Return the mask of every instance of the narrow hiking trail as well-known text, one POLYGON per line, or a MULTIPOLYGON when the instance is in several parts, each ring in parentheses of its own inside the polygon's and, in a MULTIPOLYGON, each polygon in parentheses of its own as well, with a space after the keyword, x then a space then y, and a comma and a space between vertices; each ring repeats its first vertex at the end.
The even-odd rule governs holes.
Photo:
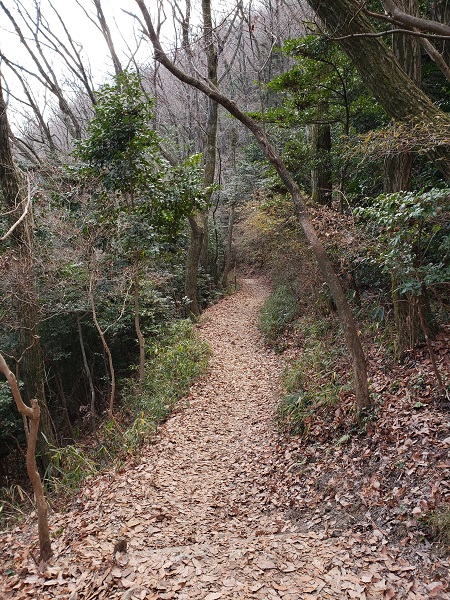
POLYGON ((386 549, 368 556, 355 539, 329 538, 323 533, 301 532, 286 517, 267 484, 277 439, 274 417, 281 362, 275 355, 262 347, 256 325, 257 313, 268 290, 261 281, 246 279, 239 292, 210 308, 204 313, 199 330, 214 350, 209 373, 192 388, 188 401, 160 430, 156 443, 144 449, 137 464, 118 473, 110 472, 89 481, 67 512, 50 514, 55 558, 42 574, 25 551, 36 531, 33 522, 2 536, 9 553, 0 557, 21 572, 9 578, 2 574, 0 598, 24 598, 85 600, 98 599, 191 599, 247 598, 292 600, 314 598, 428 598, 420 581, 409 578, 409 567, 395 562, 386 549), (126 539, 127 551, 114 553, 115 547, 124 550, 121 539, 126 539))

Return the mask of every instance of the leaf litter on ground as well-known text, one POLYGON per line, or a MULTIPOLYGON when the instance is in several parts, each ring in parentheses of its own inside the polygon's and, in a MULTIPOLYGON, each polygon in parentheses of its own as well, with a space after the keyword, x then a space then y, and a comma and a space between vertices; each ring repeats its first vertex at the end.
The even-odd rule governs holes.
MULTIPOLYGON (((435 556, 431 544, 422 542, 413 552, 412 544, 421 513, 448 494, 448 423, 438 416, 398 404, 398 390, 389 401, 370 435, 345 445, 328 444, 326 430, 316 432, 316 443, 278 434, 274 419, 282 362, 278 356, 263 347, 256 326, 258 311, 269 290, 263 281, 246 279, 238 292, 206 310, 198 330, 214 349, 209 373, 191 388, 188 406, 177 412, 160 430, 156 443, 145 448, 138 461, 131 462, 119 473, 111 471, 91 479, 64 512, 54 509, 50 517, 55 557, 41 569, 32 558, 38 543, 33 518, 1 534, 1 598, 20 600, 27 598, 84 600, 117 598, 122 600, 252 598, 268 599, 351 598, 448 598, 448 558, 435 556), (405 526, 405 539, 392 538, 392 514, 405 526), (389 478, 394 460, 405 460, 405 467, 394 482, 389 478), (432 470, 428 473, 430 454, 424 436, 434 443, 432 470), (400 497, 405 514, 394 510, 400 497)), ((387 384, 381 375, 373 383, 380 389, 387 384)))

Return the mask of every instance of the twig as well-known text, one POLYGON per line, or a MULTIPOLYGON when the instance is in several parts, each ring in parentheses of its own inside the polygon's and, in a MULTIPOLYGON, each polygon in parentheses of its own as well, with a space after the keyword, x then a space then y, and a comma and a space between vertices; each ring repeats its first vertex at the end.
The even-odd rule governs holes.
POLYGON ((31 188, 31 184, 29 178, 27 174, 28 196, 26 205, 24 210, 22 214, 19 218, 10 228, 0 239, 1 242, 5 241, 23 221, 27 215, 30 209, 32 203, 31 188))

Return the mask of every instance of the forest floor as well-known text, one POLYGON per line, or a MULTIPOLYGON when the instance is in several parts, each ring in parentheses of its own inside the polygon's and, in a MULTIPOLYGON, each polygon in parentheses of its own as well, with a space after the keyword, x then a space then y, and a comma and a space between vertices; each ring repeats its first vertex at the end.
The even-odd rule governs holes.
MULTIPOLYGON (((192 599, 247 598, 297 600, 311 598, 450 598, 441 579, 431 578, 428 571, 389 545, 377 527, 362 535, 349 526, 338 532, 328 525, 306 526, 280 501, 273 474, 283 443, 274 419, 282 360, 262 345, 256 324, 258 311, 269 289, 260 279, 245 279, 239 291, 205 311, 198 329, 214 350, 209 373, 193 386, 189 396, 160 430, 155 441, 119 472, 111 471, 88 481, 66 511, 60 512, 53 508, 50 515, 54 557, 44 569, 39 569, 31 557, 36 551, 36 525, 33 517, 11 531, 0 534, 0 599, 53 598, 77 600, 108 599, 192 599)), ((448 564, 440 557, 440 566, 448 564)))

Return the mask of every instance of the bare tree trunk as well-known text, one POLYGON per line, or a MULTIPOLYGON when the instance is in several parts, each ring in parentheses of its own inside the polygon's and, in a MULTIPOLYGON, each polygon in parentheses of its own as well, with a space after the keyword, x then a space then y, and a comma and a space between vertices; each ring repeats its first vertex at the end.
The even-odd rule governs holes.
POLYGON ((58 391, 59 396, 63 407, 64 416, 69 434, 72 440, 74 439, 74 433, 73 428, 71 423, 68 409, 67 400, 65 394, 62 380, 61 375, 58 369, 56 367, 55 374, 55 380, 58 391))
MULTIPOLYGON (((186 294, 191 301, 191 312, 195 315, 200 314, 200 308, 197 296, 197 288, 198 266, 201 259, 204 269, 208 272, 208 208, 203 213, 197 212, 192 219, 189 219, 190 229, 190 248, 188 248, 185 286, 186 294), (200 252, 197 248, 200 243, 200 252)), ((205 188, 209 188, 214 183, 216 163, 216 148, 218 113, 218 103, 210 98, 208 104, 208 114, 205 137, 203 145, 203 161, 204 171, 203 184, 205 188)), ((211 13, 211 0, 202 0, 203 31, 207 61, 207 78, 215 88, 218 83, 217 69, 218 65, 218 57, 213 37, 213 29, 211 13)), ((213 192, 209 192, 205 198, 208 205, 213 192)))
POLYGON ((232 250, 233 229, 235 208, 234 203, 232 203, 229 209, 229 217, 227 235, 227 242, 225 256, 225 260, 222 278, 222 287, 226 288, 228 284, 228 276, 231 268, 232 250))
POLYGON ((313 164, 311 171, 311 194, 313 202, 318 204, 331 206, 332 201, 332 180, 331 159, 330 155, 331 151, 331 128, 329 124, 323 121, 326 117, 327 108, 326 103, 320 103, 316 115, 317 122, 308 125, 308 139, 312 154, 313 164))
POLYGON ((97 12, 97 16, 103 36, 106 42, 111 55, 116 75, 122 74, 123 69, 117 54, 115 48, 112 38, 111 33, 102 9, 101 0, 93 0, 93 2, 97 12))
POLYGON ((197 317, 201 312, 198 300, 198 266, 202 249, 203 239, 205 232, 205 216, 203 212, 189 217, 190 233, 190 240, 187 254, 185 284, 185 294, 189 301, 188 312, 197 317))
POLYGON ((18 385, 15 377, 8 367, 2 355, 0 353, 0 370, 6 378, 12 392, 17 408, 22 415, 28 419, 30 424, 27 445, 26 461, 27 471, 32 485, 36 500, 38 521, 38 530, 40 553, 40 560, 46 562, 51 558, 52 554, 47 513, 47 504, 44 496, 42 484, 40 476, 36 466, 35 452, 39 427, 40 411, 38 399, 31 399, 31 408, 25 405, 22 399, 18 385))
POLYGON ((36 51, 31 47, 27 38, 23 33, 12 14, 1 0, 0 1, 0 7, 8 18, 15 30, 22 44, 29 54, 38 70, 39 76, 46 87, 54 94, 58 101, 59 108, 65 116, 67 125, 70 130, 72 135, 77 139, 81 139, 81 128, 80 124, 64 94, 60 84, 50 63, 46 58, 42 50, 42 46, 38 39, 39 23, 34 23, 34 27, 31 28, 36 46, 36 51))
POLYGON ((79 338, 80 346, 82 354, 84 368, 89 385, 91 398, 90 402, 91 424, 91 429, 94 434, 96 430, 96 421, 95 398, 95 390, 93 382, 92 374, 88 364, 85 348, 81 325, 81 319, 79 315, 77 315, 77 323, 79 338))
POLYGON ((108 363, 110 374, 110 386, 111 384, 110 392, 110 396, 108 408, 108 414, 110 418, 113 418, 113 412, 116 384, 114 366, 112 356, 103 331, 100 326, 97 317, 93 293, 93 278, 91 277, 89 289, 89 298, 91 305, 93 320, 100 337, 105 352, 108 358, 108 363))
POLYGON ((282 161, 276 150, 269 142, 262 127, 245 113, 231 100, 218 92, 216 88, 186 74, 173 64, 164 52, 155 31, 152 20, 143 0, 135 0, 141 10, 147 29, 146 33, 149 37, 153 45, 156 59, 162 63, 172 74, 182 81, 198 89, 219 103, 252 132, 268 160, 272 163, 291 195, 296 209, 297 216, 335 302, 349 350, 352 356, 356 399, 360 416, 372 405, 368 388, 366 360, 356 328, 351 310, 337 276, 323 246, 314 229, 306 208, 301 191, 282 161))
POLYGON ((144 379, 145 367, 145 341, 141 330, 140 323, 140 316, 139 293, 140 289, 139 280, 139 271, 136 265, 136 271, 134 277, 133 291, 134 299, 134 311, 135 329, 138 340, 139 346, 139 385, 141 386, 144 379))

